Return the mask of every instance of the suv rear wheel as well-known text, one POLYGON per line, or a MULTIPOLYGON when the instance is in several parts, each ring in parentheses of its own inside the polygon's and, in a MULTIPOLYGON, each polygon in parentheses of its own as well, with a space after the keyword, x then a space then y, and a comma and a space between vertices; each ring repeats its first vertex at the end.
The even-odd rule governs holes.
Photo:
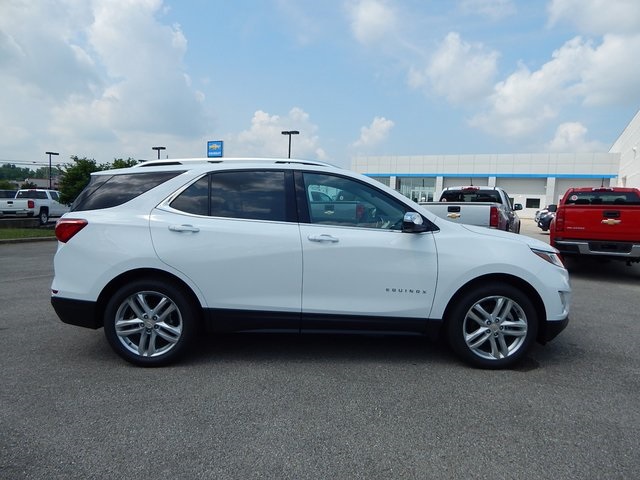
POLYGON ((464 360, 471 365, 483 368, 504 368, 512 365, 521 359, 526 353, 537 334, 538 318, 532 303, 522 291, 508 284, 496 283, 475 288, 456 300, 456 304, 448 316, 446 329, 449 342, 454 351, 464 360))
POLYGON ((121 287, 112 297, 106 307, 104 317, 104 328, 106 337, 113 349, 126 360, 139 366, 162 366, 174 361, 185 353, 198 325, 197 312, 188 296, 180 289, 169 283, 151 279, 141 279, 121 287))

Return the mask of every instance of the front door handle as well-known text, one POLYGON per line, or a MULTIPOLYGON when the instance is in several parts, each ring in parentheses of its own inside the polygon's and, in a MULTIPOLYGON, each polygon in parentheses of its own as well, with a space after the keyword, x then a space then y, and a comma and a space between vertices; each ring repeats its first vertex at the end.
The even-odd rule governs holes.
POLYGON ((184 224, 182 225, 171 225, 168 227, 170 231, 177 232, 195 232, 193 233, 199 232, 199 228, 198 227, 194 227, 193 225, 184 224))
POLYGON ((308 240, 315 242, 324 242, 335 243, 339 242, 339 239, 331 235, 325 234, 321 234, 319 235, 312 235, 308 236, 308 240))

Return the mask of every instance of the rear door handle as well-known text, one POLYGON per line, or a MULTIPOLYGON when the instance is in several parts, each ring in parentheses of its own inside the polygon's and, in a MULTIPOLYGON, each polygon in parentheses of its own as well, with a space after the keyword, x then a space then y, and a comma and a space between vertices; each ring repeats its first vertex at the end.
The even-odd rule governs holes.
POLYGON ((319 235, 312 235, 308 236, 308 240, 315 242, 324 242, 335 243, 339 242, 339 239, 331 235, 325 234, 321 234, 319 235))
POLYGON ((168 227, 170 231, 177 232, 195 232, 193 233, 199 232, 199 228, 192 225, 182 224, 184 225, 171 225, 168 227))

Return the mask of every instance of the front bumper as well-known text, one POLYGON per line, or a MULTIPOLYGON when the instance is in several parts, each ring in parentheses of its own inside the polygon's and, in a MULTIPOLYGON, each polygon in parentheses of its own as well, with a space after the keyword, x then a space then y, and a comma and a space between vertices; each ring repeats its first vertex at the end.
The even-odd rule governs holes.
POLYGON ((547 321, 542 324, 540 329, 538 333, 538 337, 537 339, 541 344, 545 344, 552 340, 562 332, 567 326, 569 322, 569 318, 568 316, 563 319, 556 321, 547 321))

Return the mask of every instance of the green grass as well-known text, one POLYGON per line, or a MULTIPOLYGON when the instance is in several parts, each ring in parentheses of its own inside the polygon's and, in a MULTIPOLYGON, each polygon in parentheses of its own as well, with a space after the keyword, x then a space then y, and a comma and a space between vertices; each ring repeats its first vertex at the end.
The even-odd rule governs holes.
POLYGON ((53 229, 47 228, 2 228, 0 231, 0 240, 17 239, 32 238, 51 237, 55 237, 55 233, 53 229))

